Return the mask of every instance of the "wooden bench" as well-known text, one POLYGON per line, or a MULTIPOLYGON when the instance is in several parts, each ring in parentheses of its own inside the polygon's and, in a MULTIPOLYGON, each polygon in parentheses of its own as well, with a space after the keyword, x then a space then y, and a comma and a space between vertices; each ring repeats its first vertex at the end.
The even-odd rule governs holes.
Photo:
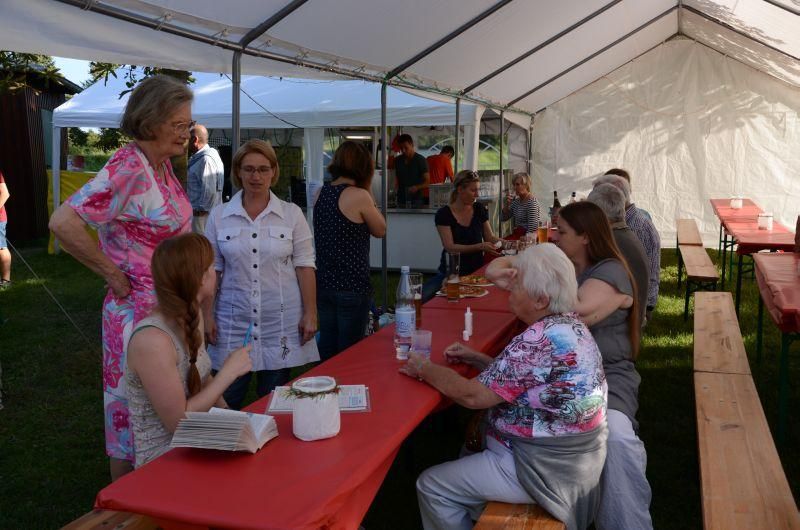
POLYGON ((143 515, 107 510, 94 510, 89 513, 63 527, 63 530, 154 530, 161 528, 150 518, 143 515))
POLYGON ((709 530, 757 530, 800 529, 800 517, 773 441, 751 376, 746 374, 695 372, 694 377, 704 529, 709 530))
POLYGON ((681 288, 683 262, 679 248, 682 245, 697 246, 703 246, 702 239, 696 223, 694 219, 677 219, 676 247, 678 276, 678 288, 681 288))
POLYGON ((566 526, 560 521, 554 518, 538 505, 512 504, 497 502, 489 502, 481 516, 474 527, 474 530, 535 530, 565 530, 566 526))
POLYGON ((689 301, 692 293, 704 290, 716 290, 717 283, 719 278, 716 268, 705 249, 701 246, 691 245, 680 245, 678 248, 686 269, 686 291, 685 298, 684 321, 688 318, 689 301))
POLYGON ((728 292, 697 292, 695 296, 694 311, 694 371, 750 375, 750 367, 734 307, 732 294, 728 292))

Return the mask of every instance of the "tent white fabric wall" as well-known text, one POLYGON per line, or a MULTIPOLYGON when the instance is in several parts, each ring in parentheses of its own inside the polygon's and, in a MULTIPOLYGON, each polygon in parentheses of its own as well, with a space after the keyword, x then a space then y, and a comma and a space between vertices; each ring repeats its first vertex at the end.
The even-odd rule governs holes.
POLYGON ((545 197, 555 189, 564 196, 573 191, 587 196, 593 179, 612 167, 626 168, 631 172, 634 202, 651 213, 665 247, 675 244, 675 218, 696 217, 708 244, 715 246, 718 225, 708 200, 738 194, 749 197, 774 214, 776 219, 793 228, 800 206, 800 90, 693 41, 679 37, 660 46, 553 105, 536 117, 534 128, 534 192, 545 197))

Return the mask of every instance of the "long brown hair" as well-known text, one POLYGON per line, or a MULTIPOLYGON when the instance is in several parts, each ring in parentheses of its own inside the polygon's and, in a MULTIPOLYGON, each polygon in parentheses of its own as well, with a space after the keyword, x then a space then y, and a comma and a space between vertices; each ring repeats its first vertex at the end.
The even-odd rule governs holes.
POLYGON ((197 356, 203 340, 200 330, 200 305, 197 299, 203 276, 213 262, 214 254, 210 243, 203 235, 188 233, 164 240, 157 247, 152 258, 151 267, 159 310, 164 316, 175 321, 182 327, 184 341, 188 350, 190 363, 187 384, 191 397, 201 390, 201 380, 196 365, 197 356))
POLYGON ((637 286, 627 262, 616 244, 608 218, 600 207, 588 201, 581 201, 565 205, 559 212, 559 216, 563 218, 578 235, 586 235, 588 239, 588 256, 591 264, 595 264, 605 259, 615 259, 621 263, 626 272, 633 291, 633 304, 628 316, 629 336, 634 360, 638 356, 640 337, 639 306, 637 286))

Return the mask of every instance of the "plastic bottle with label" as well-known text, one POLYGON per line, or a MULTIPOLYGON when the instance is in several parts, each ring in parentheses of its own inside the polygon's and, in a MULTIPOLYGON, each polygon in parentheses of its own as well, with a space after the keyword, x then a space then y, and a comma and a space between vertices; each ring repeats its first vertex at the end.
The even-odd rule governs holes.
POLYGON ((397 287, 395 309, 395 324, 394 345, 397 359, 402 360, 407 360, 412 341, 413 335, 416 328, 416 312, 414 304, 414 298, 409 279, 409 274, 410 270, 408 266, 401 266, 401 276, 397 287))

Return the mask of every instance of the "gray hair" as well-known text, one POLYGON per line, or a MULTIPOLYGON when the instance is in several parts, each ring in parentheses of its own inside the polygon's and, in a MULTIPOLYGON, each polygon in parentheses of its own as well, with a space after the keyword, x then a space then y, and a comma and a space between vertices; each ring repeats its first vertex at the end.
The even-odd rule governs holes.
POLYGON ((132 92, 128 100, 120 125, 122 132, 131 137, 138 140, 153 140, 155 136, 155 130, 161 124, 182 104, 191 103, 193 99, 193 93, 186 85, 174 78, 164 75, 157 75, 142 80, 132 92))
POLYGON ((532 181, 530 175, 524 172, 519 172, 514 175, 512 179, 512 185, 518 180, 522 180, 524 184, 529 192, 531 191, 532 181))
POLYGON ((608 218, 610 223, 616 223, 625 220, 625 208, 626 204, 624 195, 622 191, 614 185, 610 183, 602 183, 596 185, 587 197, 587 200, 599 206, 604 212, 608 218))
POLYGON ((593 181, 593 186, 595 187, 601 184, 611 184, 618 188, 624 194, 625 205, 631 204, 631 190, 629 182, 622 177, 612 174, 608 174, 600 177, 593 181))
POLYGON ((514 263, 520 277, 521 285, 531 299, 545 295, 549 300, 548 310, 554 313, 564 313, 574 311, 577 304, 577 283, 574 265, 560 248, 551 243, 542 243, 528 248, 518 255, 514 263))

